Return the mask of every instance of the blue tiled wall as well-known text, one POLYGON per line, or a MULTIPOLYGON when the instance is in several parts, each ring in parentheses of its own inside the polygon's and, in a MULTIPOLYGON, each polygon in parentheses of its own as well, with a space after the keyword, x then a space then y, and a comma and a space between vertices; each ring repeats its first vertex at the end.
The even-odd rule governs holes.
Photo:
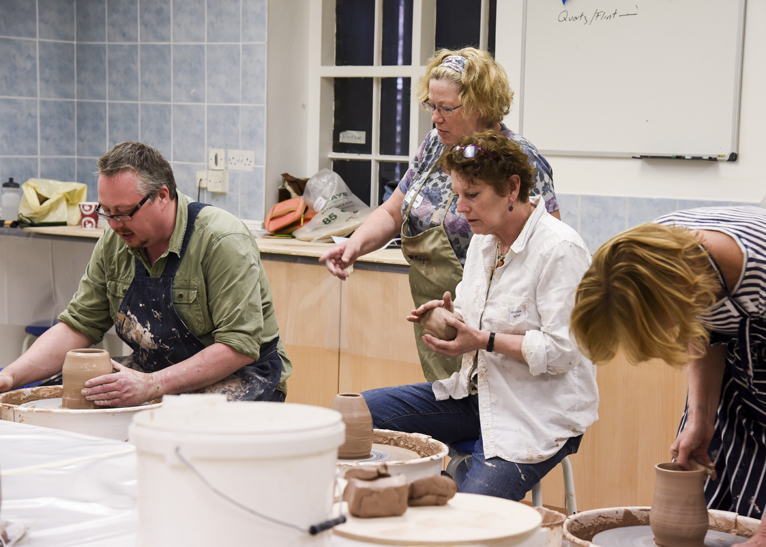
POLYGON ((0 180, 12 177, 19 182, 35 177, 87 183, 89 200, 97 197, 96 159, 115 144, 127 140, 140 140, 158 148, 172 164, 180 191, 196 197, 195 172, 205 168, 208 147, 255 150, 256 167, 253 173, 229 173, 229 194, 203 194, 200 199, 222 207, 243 218, 262 220, 264 197, 266 53, 267 0, 1 0, 0 5, 0 180))
POLYGON ((592 253, 596 251, 600 245, 616 234, 640 224, 651 221, 662 215, 675 211, 700 207, 723 206, 757 206, 758 203, 683 199, 625 197, 562 194, 557 194, 562 220, 573 228, 577 230, 592 253))

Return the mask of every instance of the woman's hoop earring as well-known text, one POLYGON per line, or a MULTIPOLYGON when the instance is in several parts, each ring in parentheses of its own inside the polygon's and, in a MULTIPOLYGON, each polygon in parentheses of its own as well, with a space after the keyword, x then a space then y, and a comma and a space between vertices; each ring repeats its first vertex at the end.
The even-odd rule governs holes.
POLYGON ((510 205, 508 209, 510 213, 511 212, 512 212, 514 208, 513 209, 513 205, 510 205))

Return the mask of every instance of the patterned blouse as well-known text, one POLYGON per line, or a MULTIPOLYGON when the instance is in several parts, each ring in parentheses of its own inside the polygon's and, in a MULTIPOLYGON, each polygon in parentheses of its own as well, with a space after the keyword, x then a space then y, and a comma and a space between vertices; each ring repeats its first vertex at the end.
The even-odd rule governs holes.
MULTIPOLYGON (((404 235, 411 237, 441 224, 442 218, 441 212, 433 219, 434 213, 441 210, 452 191, 451 177, 437 168, 431 169, 445 149, 436 129, 432 129, 426 137, 398 186, 405 195, 401 210, 404 218, 410 202, 414 199, 409 221, 409 233, 404 235), (414 195, 426 175, 428 179, 419 194, 414 195)), ((513 132, 501 123, 501 133, 518 144, 527 155, 532 166, 535 170, 535 187, 530 195, 541 195, 544 200, 548 213, 559 209, 554 189, 551 166, 535 147, 525 138, 513 132)), ((468 223, 461 214, 457 213, 457 199, 454 199, 444 220, 444 226, 453 249, 460 263, 464 265, 468 246, 473 234, 468 223)))

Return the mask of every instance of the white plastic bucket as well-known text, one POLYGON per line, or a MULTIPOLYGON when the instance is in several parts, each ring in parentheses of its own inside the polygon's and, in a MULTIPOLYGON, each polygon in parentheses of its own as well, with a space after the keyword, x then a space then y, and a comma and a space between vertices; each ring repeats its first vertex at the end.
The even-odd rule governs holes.
POLYGON ((164 396, 162 407, 136 415, 130 427, 130 440, 137 448, 139 543, 141 547, 240 545, 311 546, 329 544, 328 531, 312 537, 307 531, 309 527, 331 518, 337 449, 344 442, 345 430, 340 414, 333 410, 305 405, 261 402, 227 402, 224 395, 164 396), (254 515, 235 504, 305 530, 299 531, 254 515))

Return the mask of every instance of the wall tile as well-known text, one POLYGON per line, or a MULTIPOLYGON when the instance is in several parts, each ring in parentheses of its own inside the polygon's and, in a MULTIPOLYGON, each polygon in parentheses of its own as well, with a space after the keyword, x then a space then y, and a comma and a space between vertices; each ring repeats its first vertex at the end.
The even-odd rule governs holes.
POLYGON ((261 106, 241 106, 241 149, 246 150, 253 150, 255 153, 255 165, 264 165, 265 161, 265 107, 261 106))
POLYGON ((78 101, 77 106, 77 157, 101 157, 106 152, 107 144, 106 102, 96 102, 78 101))
POLYGON ((225 210, 238 217, 240 216, 240 177, 241 173, 228 171, 228 192, 225 194, 209 192, 206 193, 206 199, 207 203, 225 210))
POLYGON ((0 99, 0 155, 23 155, 36 156, 38 152, 38 112, 36 99, 0 99))
POLYGON ((240 213, 241 218, 252 220, 258 220, 262 221, 264 218, 264 168, 259 166, 252 172, 245 172, 241 173, 240 199, 241 200, 240 213))
POLYGON ((31 40, 25 40, 5 38, 0 38, 0 58, 3 64, 0 74, 0 96, 27 97, 37 97, 37 61, 36 42, 31 40))
POLYGON ((239 149, 240 135, 240 106, 229 106, 207 105, 207 148, 239 149))
POLYGON ((171 111, 173 107, 169 104, 140 104, 140 141, 152 146, 158 150, 169 160, 172 158, 172 139, 171 135, 172 119, 171 111))
POLYGON ((207 0, 207 43, 240 43, 241 10, 240 5, 240 0, 207 0))
POLYGON ((242 104, 265 104, 266 76, 266 44, 246 44, 242 46, 242 104))
POLYGON ((38 5, 39 13, 38 18, 40 39, 54 40, 75 41, 75 15, 74 0, 38 0, 38 5))
POLYGON ((40 158, 40 178, 44 178, 66 182, 77 182, 76 177, 76 158, 40 158))
POLYGON ((192 103, 200 103, 205 102, 205 45, 173 45, 173 102, 192 103))
POLYGON ((108 100, 136 101, 139 99, 138 52, 138 45, 118 45, 110 44, 108 47, 108 100))
POLYGON ((152 102, 170 102, 172 98, 171 91, 171 45, 140 45, 140 100, 152 102))
POLYGON ((49 42, 39 41, 39 65, 40 98, 52 98, 75 99, 75 43, 49 42))
POLYGON ((115 145, 121 142, 128 141, 139 141, 139 103, 116 103, 110 102, 108 105, 108 133, 109 137, 108 142, 108 146, 110 149, 115 145))
POLYGON ((108 0, 107 19, 107 40, 110 42, 127 42, 134 43, 138 42, 138 0, 108 0))
POLYGON ((85 44, 77 43, 76 48, 76 87, 77 99, 82 100, 106 100, 106 44, 85 44))
POLYGON ((176 0, 172 2, 173 42, 205 42, 205 0, 186 0, 180 1, 176 0))
POLYGON ((242 0, 242 42, 266 42, 267 32, 267 0, 242 0))
POLYGON ((196 171, 206 169, 206 165, 201 163, 176 163, 172 164, 173 171, 178 191, 197 200, 196 171))
POLYGON ((675 211, 677 206, 677 200, 664 198, 650 198, 628 197, 628 227, 631 228, 643 223, 651 222, 660 216, 675 211))
POLYGON ((76 150, 76 105, 75 101, 41 100, 39 104, 40 112, 40 156, 76 156, 76 150))
POLYGON ((728 206, 730 202, 726 201, 705 200, 685 199, 678 199, 678 210, 683 210, 695 208, 706 207, 715 207, 728 206))
POLYGON ((561 215, 561 220, 577 231, 579 231, 579 220, 580 196, 573 194, 563 194, 557 193, 556 196, 559 206, 559 210, 561 215))
POLYGON ((170 42, 171 36, 171 0, 141 0, 140 7, 140 42, 170 42))
POLYGON ((0 163, 0 179, 3 183, 12 177, 16 183, 22 184, 32 178, 38 178, 38 160, 36 157, 32 158, 6 157, 0 163))
POLYGON ((0 3, 0 36, 26 38, 37 38, 36 6, 35 2, 28 0, 3 0, 0 3))
POLYGON ((198 162, 206 159, 205 148, 204 117, 205 105, 173 105, 173 150, 172 161, 181 162, 198 162))
MULTIPOLYGON (((240 76, 240 45, 207 45, 207 103, 239 104, 241 83, 240 76)), ((194 46, 176 46, 176 49, 183 47, 196 47, 194 46)))
POLYGON ((626 230, 626 197, 596 196, 590 196, 582 195, 581 200, 580 234, 592 254, 607 240, 618 233, 626 230))
POLYGON ((76 36, 75 38, 78 43, 85 42, 106 42, 106 0, 76 0, 76 36))
POLYGON ((87 195, 86 199, 89 201, 98 201, 98 190, 97 183, 98 179, 97 170, 97 159, 93 158, 78 158, 76 162, 76 167, 77 171, 76 176, 76 181, 87 185, 87 195))

